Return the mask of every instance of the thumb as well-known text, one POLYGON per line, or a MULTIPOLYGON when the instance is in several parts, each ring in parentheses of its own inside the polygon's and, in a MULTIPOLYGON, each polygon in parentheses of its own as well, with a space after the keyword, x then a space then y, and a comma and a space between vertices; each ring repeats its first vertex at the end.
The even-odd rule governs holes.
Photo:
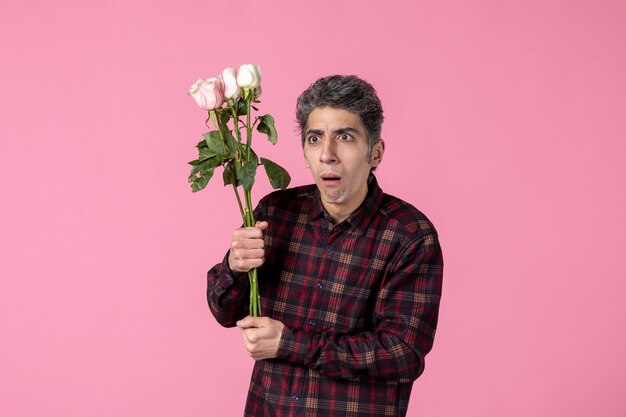
POLYGON ((255 227, 256 227, 262 230, 266 230, 267 229, 269 225, 267 221, 257 221, 255 225, 255 227))
POLYGON ((251 316, 248 316, 243 319, 236 322, 237 327, 243 329, 255 327, 258 327, 256 322, 256 318, 251 316))

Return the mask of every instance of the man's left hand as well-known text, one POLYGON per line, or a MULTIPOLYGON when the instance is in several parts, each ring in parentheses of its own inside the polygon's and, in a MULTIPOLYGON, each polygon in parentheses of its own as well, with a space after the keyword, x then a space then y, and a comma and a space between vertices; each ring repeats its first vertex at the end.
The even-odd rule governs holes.
POLYGON ((238 321, 237 325, 243 338, 245 346, 249 354, 253 359, 258 360, 276 358, 282 333, 285 326, 282 322, 266 317, 256 317, 248 316, 243 319, 238 321))

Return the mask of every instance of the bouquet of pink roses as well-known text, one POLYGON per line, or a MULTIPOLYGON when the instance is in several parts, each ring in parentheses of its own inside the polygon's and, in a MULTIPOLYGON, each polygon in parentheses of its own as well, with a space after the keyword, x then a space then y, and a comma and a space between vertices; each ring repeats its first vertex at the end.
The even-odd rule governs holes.
MULTIPOLYGON (((254 128, 266 136, 273 145, 277 142, 277 134, 274 124, 274 118, 268 114, 252 117, 252 111, 258 111, 257 105, 261 94, 261 73, 259 67, 253 64, 242 64, 237 71, 232 67, 225 68, 216 78, 200 79, 190 88, 188 93, 202 109, 209 113, 205 123, 210 129, 209 119, 214 127, 202 136, 205 138, 197 144, 198 158, 188 163, 192 166, 188 180, 194 193, 204 189, 212 177, 216 168, 222 165, 224 186, 232 185, 245 228, 255 226, 252 208, 251 192, 258 166, 263 165, 273 189, 286 189, 291 178, 285 169, 268 159, 258 157, 251 147, 254 128), (239 186, 243 189, 243 203, 239 191, 239 186)), ((257 272, 255 268, 248 272, 250 284, 250 316, 261 316, 261 305, 258 290, 257 272)))

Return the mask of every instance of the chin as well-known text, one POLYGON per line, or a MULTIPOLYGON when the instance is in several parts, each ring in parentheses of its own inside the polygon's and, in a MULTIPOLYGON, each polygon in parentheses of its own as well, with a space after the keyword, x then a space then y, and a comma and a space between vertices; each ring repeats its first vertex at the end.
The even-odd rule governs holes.
POLYGON ((336 197, 326 195, 326 197, 325 199, 328 204, 343 204, 345 199, 341 196, 334 196, 336 197))

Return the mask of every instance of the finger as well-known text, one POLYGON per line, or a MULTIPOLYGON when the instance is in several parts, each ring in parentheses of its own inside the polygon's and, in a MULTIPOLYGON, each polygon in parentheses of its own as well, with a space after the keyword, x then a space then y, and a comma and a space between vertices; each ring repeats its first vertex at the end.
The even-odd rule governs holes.
POLYGON ((256 259, 251 259, 244 261, 248 270, 261 267, 264 263, 264 258, 254 258, 256 259))
POLYGON ((263 249, 247 250, 231 249, 229 257, 229 261, 241 263, 245 263, 249 261, 258 262, 264 260, 265 253, 263 249))
POLYGON ((237 229, 233 232, 233 239, 238 238, 250 239, 251 238, 262 238, 263 236, 262 229, 260 229, 256 227, 247 227, 243 228, 237 229))
POLYGON ((231 260, 229 257, 229 266, 233 271, 240 272, 247 272, 251 269, 261 267, 264 263, 265 258, 244 259, 233 257, 231 260))
POLYGON ((264 249, 233 249, 234 258, 242 260, 259 259, 264 257, 265 253, 264 249))
POLYGON ((241 249, 260 249, 264 248, 265 244, 264 240, 255 238, 253 239, 247 238, 249 239, 239 239, 231 241, 231 247, 241 249))

